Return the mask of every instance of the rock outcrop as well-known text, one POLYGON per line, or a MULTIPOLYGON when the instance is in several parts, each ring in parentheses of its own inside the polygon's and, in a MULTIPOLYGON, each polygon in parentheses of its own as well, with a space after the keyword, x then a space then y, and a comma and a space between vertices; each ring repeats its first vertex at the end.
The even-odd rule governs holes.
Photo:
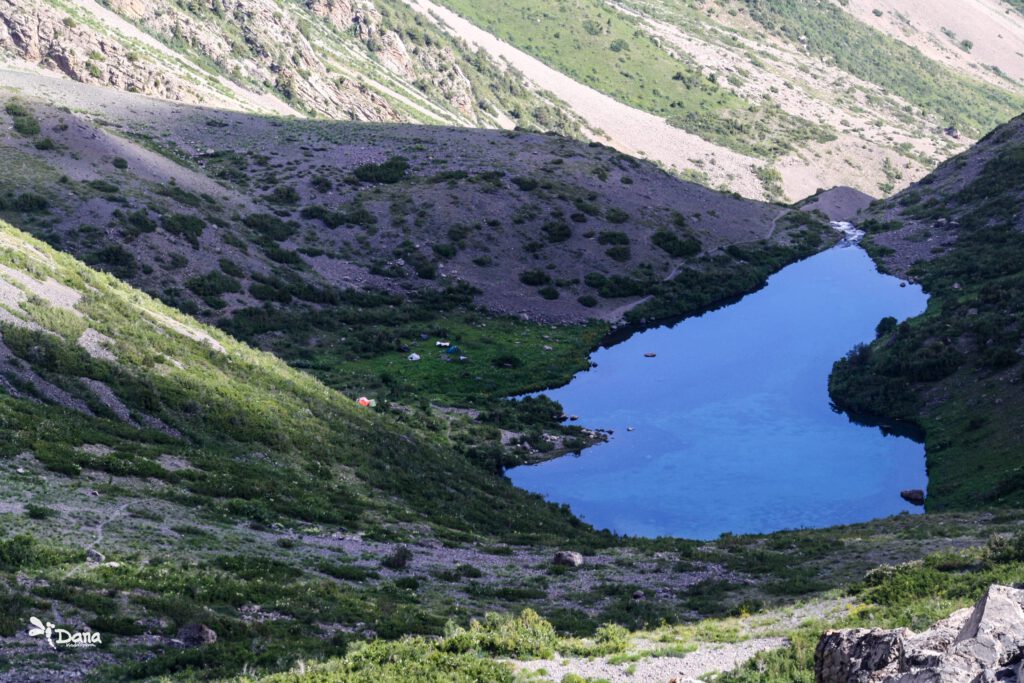
POLYGON ((584 563, 583 555, 578 552, 572 551, 557 551, 553 558, 553 564, 559 566, 563 566, 576 568, 581 567, 584 563))
POLYGON ((815 674, 817 683, 986 683, 998 681, 1005 683, 1024 683, 1024 590, 993 584, 974 608, 960 610, 918 635, 907 629, 852 629, 826 632, 818 643, 815 655, 815 674))
POLYGON ((308 0, 303 9, 285 13, 273 0, 225 0, 212 6, 177 4, 168 0, 110 0, 101 10, 116 13, 117 26, 105 21, 84 21, 40 0, 0 0, 0 56, 10 55, 40 67, 55 70, 76 81, 98 84, 192 104, 209 104, 283 113, 309 112, 335 119, 387 122, 410 120, 385 82, 394 77, 411 92, 418 92, 455 120, 481 125, 473 84, 464 71, 465 62, 449 46, 416 32, 414 38, 387 20, 372 2, 347 0, 308 0), (391 76, 375 74, 374 62, 391 76), (319 43, 327 40, 333 49, 325 51, 319 43), (331 55, 335 53, 347 55, 346 61, 331 55))
POLYGON ((217 641, 217 633, 204 624, 196 623, 189 623, 182 627, 177 633, 176 638, 180 641, 187 647, 200 647, 204 645, 212 644, 217 641))

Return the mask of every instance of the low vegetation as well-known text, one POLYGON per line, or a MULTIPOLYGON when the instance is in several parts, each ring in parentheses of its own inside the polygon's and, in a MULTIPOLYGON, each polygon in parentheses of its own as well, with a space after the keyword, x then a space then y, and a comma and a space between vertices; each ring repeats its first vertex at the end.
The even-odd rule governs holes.
MULTIPOLYGON (((1020 182, 1024 149, 1014 137, 1019 134, 1019 120, 991 135, 983 145, 998 145, 977 176, 963 187, 951 190, 948 184, 966 160, 954 158, 918 187, 893 198, 886 208, 899 219, 877 219, 867 226, 877 232, 876 241, 897 233, 912 244, 921 230, 956 230, 956 237, 911 267, 909 272, 931 296, 926 314, 896 325, 880 323, 877 339, 871 344, 858 347, 836 364, 829 387, 836 404, 849 410, 916 424, 925 431, 929 466, 929 510, 986 505, 1021 505, 1024 486, 1016 472, 1020 425, 1014 416, 1024 400, 1021 388, 1021 340, 1024 282, 1019 265, 1024 257, 1024 239, 1020 231, 1020 182)), ((894 252, 882 248, 876 252, 883 263, 894 252)))

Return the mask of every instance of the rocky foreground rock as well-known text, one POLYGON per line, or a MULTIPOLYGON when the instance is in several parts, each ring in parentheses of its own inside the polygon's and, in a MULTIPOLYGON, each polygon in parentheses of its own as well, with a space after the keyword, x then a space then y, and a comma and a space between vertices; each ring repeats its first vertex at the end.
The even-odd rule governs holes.
POLYGON ((827 632, 822 637, 815 652, 815 673, 817 683, 996 683, 1024 683, 1024 590, 993 584, 975 607, 957 611, 919 635, 907 629, 851 629, 827 632))

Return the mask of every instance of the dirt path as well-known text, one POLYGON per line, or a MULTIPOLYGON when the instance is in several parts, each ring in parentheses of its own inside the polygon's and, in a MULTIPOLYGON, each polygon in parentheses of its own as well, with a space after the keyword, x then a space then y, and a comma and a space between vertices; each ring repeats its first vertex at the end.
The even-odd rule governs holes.
POLYGON ((124 503, 116 508, 102 519, 96 526, 96 535, 93 541, 85 547, 86 551, 94 549, 98 544, 102 543, 104 536, 104 530, 106 525, 118 518, 126 510, 130 503, 124 503))
POLYGON ((455 36, 508 62, 540 88, 554 93, 571 107, 594 130, 604 134, 596 136, 622 152, 645 157, 680 170, 699 168, 695 161, 704 162, 700 168, 708 174, 711 186, 726 185, 748 198, 764 198, 763 188, 751 169, 763 162, 714 144, 670 125, 663 119, 624 104, 574 80, 469 22, 453 12, 428 0, 405 0, 411 7, 455 36))
POLYGON ((730 671, 744 663, 760 652, 777 649, 789 643, 785 638, 761 638, 730 644, 701 645, 695 652, 681 656, 662 657, 654 656, 643 657, 636 661, 618 664, 609 663, 608 658, 582 659, 578 658, 541 660, 514 662, 517 668, 528 671, 545 670, 548 678, 556 681, 571 673, 586 678, 595 678, 613 683, 662 683, 673 680, 679 683, 698 683, 697 679, 708 674, 730 671))
MULTIPOLYGON (((131 503, 127 502, 120 505, 101 517, 94 528, 95 532, 95 536, 91 542, 85 546, 84 550, 87 552, 97 549, 95 548, 104 541, 104 532, 107 525, 121 517, 121 516, 131 503)), ((64 577, 69 578, 75 574, 87 564, 85 563, 73 565, 64 577)), ((60 617, 56 612, 56 606, 53 611, 60 617)))

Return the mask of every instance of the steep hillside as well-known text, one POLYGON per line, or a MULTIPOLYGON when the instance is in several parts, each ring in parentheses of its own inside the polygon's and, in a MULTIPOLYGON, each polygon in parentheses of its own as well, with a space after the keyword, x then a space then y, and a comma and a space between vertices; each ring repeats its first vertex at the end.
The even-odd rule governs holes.
MULTIPOLYGON (((0 487, 4 503, 0 511, 0 635, 4 640, 4 681, 45 680, 202 680, 287 670, 297 661, 343 655, 357 643, 373 642, 341 663, 358 680, 429 680, 448 681, 468 667, 469 680, 511 680, 510 664, 492 657, 544 658, 558 648, 570 668, 584 665, 587 657, 619 657, 614 667, 656 656, 671 664, 694 648, 759 638, 757 647, 742 646, 734 662, 785 642, 764 636, 795 627, 807 639, 812 626, 776 612, 724 622, 692 623, 701 615, 745 614, 852 581, 880 559, 907 560, 946 546, 973 547, 995 531, 1012 532, 1022 521, 1012 514, 898 518, 840 529, 723 539, 717 543, 619 538, 594 532, 561 509, 516 489, 459 447, 497 426, 440 418, 411 406, 364 408, 273 357, 253 350, 7 225, 0 224, 0 487), (46 642, 25 630, 31 615, 65 628, 100 632, 104 646, 54 658, 46 642), (568 547, 586 553, 583 568, 551 565, 555 551, 568 547), (514 621, 495 617, 464 632, 471 616, 533 609, 514 621), (398 640, 401 636, 445 633, 445 640, 398 640), (642 644, 652 638, 667 644, 655 655, 642 644), (657 634, 627 632, 662 625, 657 634)), ((829 600, 806 614, 842 618, 829 600)), ((950 592, 950 599, 965 600, 973 586, 950 592)))
POLYGON ((105 85, 179 101, 258 112, 373 121, 406 121, 488 127, 524 127, 575 133, 579 126, 551 94, 533 91, 520 74, 438 32, 396 0, 351 3, 346 0, 315 0, 281 4, 264 0, 242 0, 230 3, 134 2, 130 0, 105 3, 82 0, 68 3, 45 0, 9 0, 0 6, 0 51, 17 64, 60 73, 76 81, 105 85))
MULTIPOLYGON (((945 45, 929 50, 908 35, 928 34, 933 13, 921 8, 904 19, 905 34, 890 36, 869 11, 870 21, 844 2, 625 2, 609 4, 589 2, 536 3, 528 0, 500 3, 482 3, 453 0, 441 3, 519 49, 592 88, 719 146, 718 165, 724 165, 733 178, 720 181, 722 169, 706 165, 705 156, 684 150, 667 160, 658 148, 668 135, 640 114, 632 122, 651 131, 644 144, 626 126, 603 130, 614 141, 619 134, 645 153, 687 172, 703 173, 752 197, 747 181, 753 171, 768 196, 803 197, 822 186, 849 185, 873 194, 887 194, 924 174, 938 160, 1020 110, 1024 91, 1016 66, 1024 41, 1017 19, 996 13, 997 0, 980 0, 987 21, 974 22, 970 34, 990 61, 946 58, 945 45), (997 59, 988 46, 999 46, 997 59)), ((943 13, 964 16, 959 3, 940 3, 943 13)), ((421 0, 414 5, 427 13, 431 3, 421 0)), ((967 42, 953 48, 964 52, 967 42)))
POLYGON ((6 160, 0 181, 5 216, 44 239, 174 305, 321 372, 336 386, 361 392, 384 387, 388 377, 457 396, 502 395, 550 384, 585 364, 585 352, 608 325, 693 312, 759 286, 774 269, 828 245, 836 237, 817 217, 708 190, 602 146, 529 133, 287 120, 192 108, 71 83, 10 74, 5 117, 11 124, 0 149, 6 160), (414 350, 424 355, 423 333, 450 336, 462 346, 462 362, 410 364, 403 359, 414 350), (570 324, 556 345, 540 339, 552 331, 540 323, 570 324), (481 335, 476 310, 494 319, 489 335, 481 335))
POLYGON ((595 139, 627 153, 651 158, 689 178, 756 198, 797 200, 821 187, 848 185, 877 196, 898 190, 1024 106, 1024 19, 998 0, 971 0, 966 10, 960 2, 878 4, 838 2, 624 2, 605 4, 590 0, 546 4, 525 0, 499 3, 417 0, 349 0, 185 2, 9 0, 0 7, 0 48, 13 66, 60 73, 74 80, 190 103, 271 114, 562 132, 576 137, 595 139))
POLYGON ((1024 217, 1021 213, 1024 188, 1024 119, 1018 118, 992 132, 968 152, 951 159, 919 183, 872 209, 863 225, 869 232, 869 248, 883 268, 918 279, 932 297, 925 315, 896 326, 891 320, 880 323, 878 339, 870 346, 858 348, 836 367, 831 386, 836 403, 851 409, 916 422, 926 430, 929 475, 929 509, 1021 504, 1024 485, 1020 471, 1024 406, 1024 378, 1020 356, 1024 355, 1024 217))

